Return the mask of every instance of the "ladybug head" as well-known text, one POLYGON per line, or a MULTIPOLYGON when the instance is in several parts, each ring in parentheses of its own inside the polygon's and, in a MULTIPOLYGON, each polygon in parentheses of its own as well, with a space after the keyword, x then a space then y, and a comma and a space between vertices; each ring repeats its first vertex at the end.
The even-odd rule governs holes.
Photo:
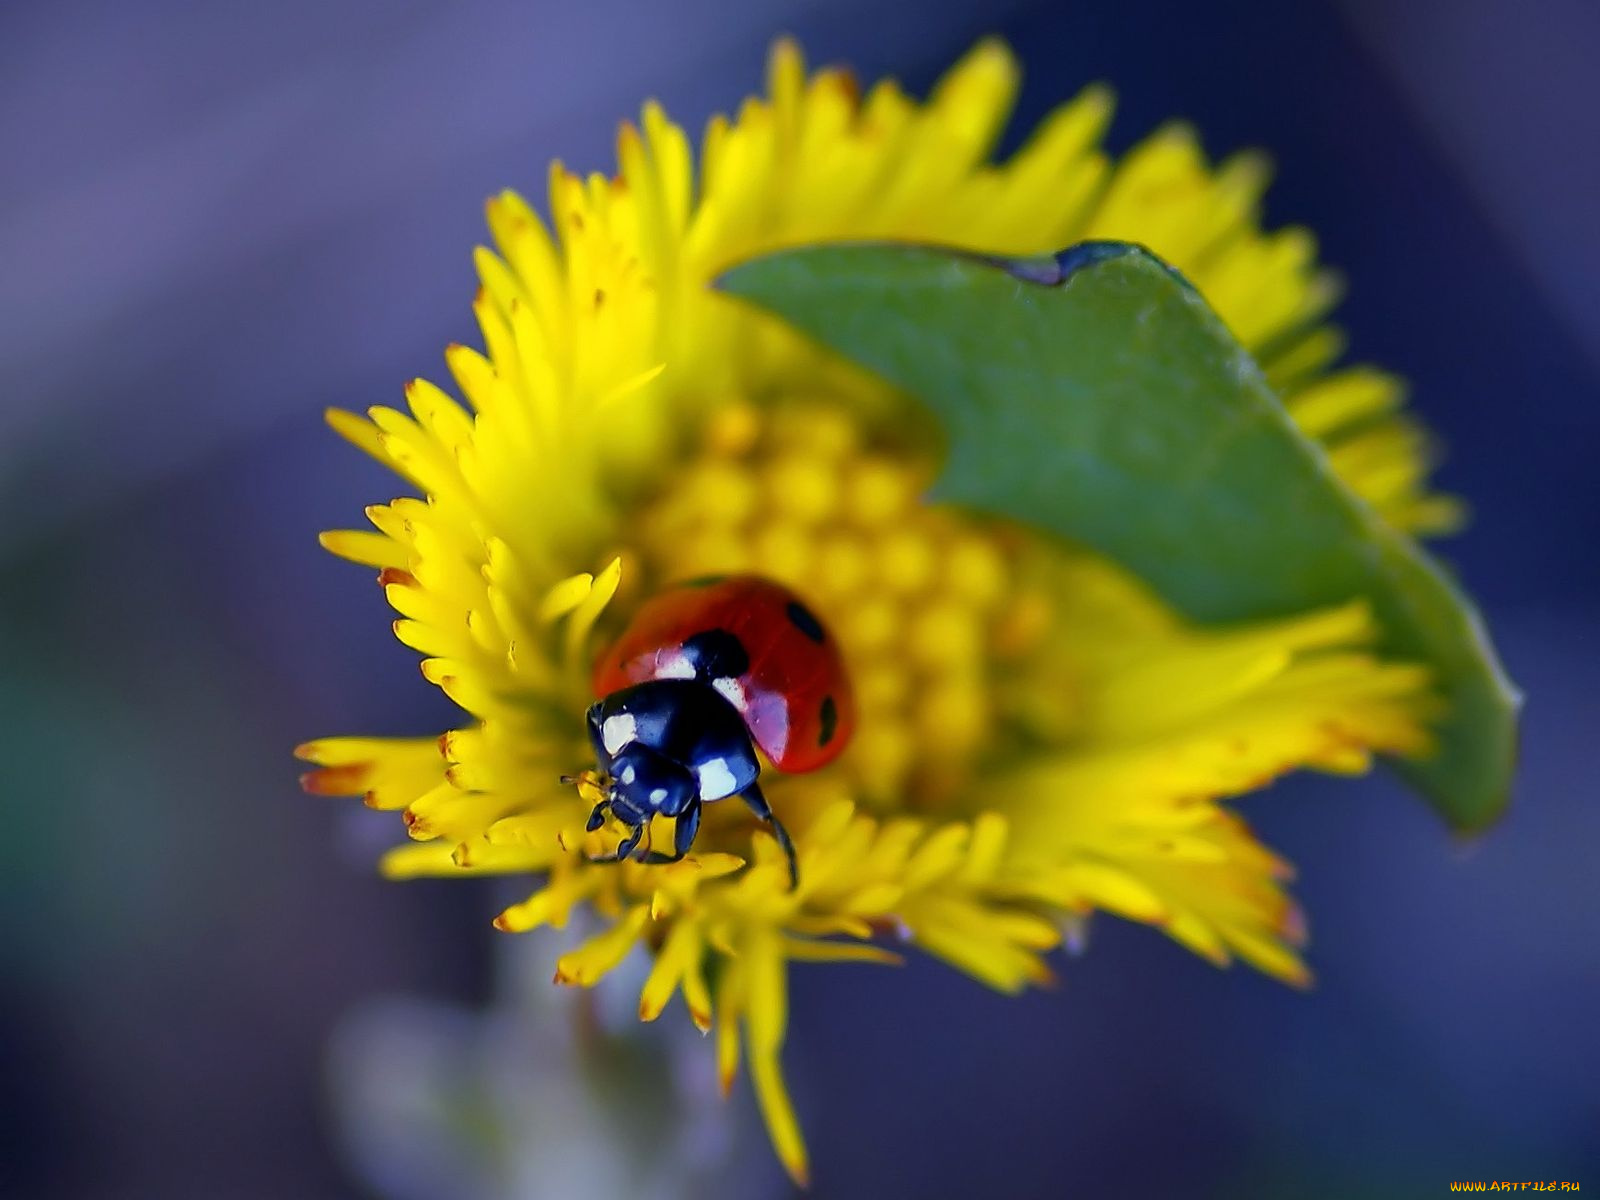
POLYGON ((608 812, 631 830, 609 861, 629 858, 649 832, 650 820, 657 815, 673 818, 676 858, 645 850, 642 862, 675 861, 685 856, 699 826, 701 804, 751 790, 760 769, 750 734, 739 711, 714 687, 695 680, 673 678, 647 681, 609 693, 590 707, 586 719, 598 770, 584 773, 590 785, 601 793, 585 827, 591 832, 600 829, 608 812))
POLYGON ((694 776, 685 768, 642 743, 636 742, 624 747, 613 756, 607 766, 609 781, 607 801, 612 812, 620 821, 631 826, 642 824, 655 814, 673 817, 680 816, 697 796, 697 784, 694 776))
POLYGON ((608 812, 629 829, 615 852, 589 859, 596 862, 638 861, 654 865, 681 861, 689 852, 700 824, 702 804, 740 794, 758 817, 770 824, 789 858, 792 884, 796 877, 793 847, 756 785, 761 765, 744 715, 716 686, 692 679, 664 678, 631 685, 605 695, 587 710, 587 727, 599 769, 563 779, 577 784, 590 801, 599 793, 585 828, 592 834, 604 824, 608 812), (674 819, 673 853, 649 849, 650 821, 656 814, 674 819))

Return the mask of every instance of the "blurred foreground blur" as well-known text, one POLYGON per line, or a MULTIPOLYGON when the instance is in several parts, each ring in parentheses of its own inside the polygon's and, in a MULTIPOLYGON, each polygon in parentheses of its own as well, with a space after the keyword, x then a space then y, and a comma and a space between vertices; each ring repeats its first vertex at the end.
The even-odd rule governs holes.
POLYGON ((289 747, 323 731, 414 733, 444 726, 447 708, 392 637, 379 589, 314 542, 395 484, 320 425, 322 407, 390 402, 454 340, 470 340, 471 257, 485 196, 507 184, 537 196, 548 158, 604 169, 615 123, 653 93, 693 127, 755 85, 770 36, 795 31, 815 57, 923 85, 980 32, 1003 32, 1029 68, 1020 127, 1084 82, 1109 78, 1123 99, 1111 142, 1122 147, 1169 115, 1194 119, 1213 153, 1264 144, 1280 166, 1269 217, 1311 225, 1352 288, 1339 314, 1355 352, 1409 375, 1419 409, 1449 443, 1441 484, 1472 501, 1474 525, 1443 547, 1485 605, 1527 704, 1525 766, 1510 817, 1477 845, 1457 847, 1424 809, 1381 776, 1355 787, 1297 778, 1246 812, 1300 868, 1319 986, 1307 995, 1178 955, 1151 933, 1100 919, 1060 990, 1008 1001, 922 961, 896 972, 847 967, 798 975, 788 1062, 826 1196, 1019 1194, 1351 1197, 1433 1195, 1458 1178, 1600 1181, 1599 901, 1593 883, 1600 644, 1600 499, 1592 462, 1600 426, 1600 241, 1584 206, 1595 189, 1600 15, 1580 2, 1266 5, 935 3, 914 10, 838 3, 539 6, 362 3, 203 9, 158 3, 13 4, 0 13, 0 499, 0 695, 10 767, 0 1028, 0 1195, 23 1197, 414 1197, 785 1194, 742 1089, 726 1110, 706 1099, 699 1039, 680 1057, 682 1010, 632 1034, 650 1071, 589 1106, 572 1062, 537 1032, 572 1020, 572 996, 543 989, 556 937, 510 946, 487 926, 497 900, 482 883, 383 884, 370 866, 395 829, 388 816, 299 794, 289 747), (669 1145, 594 1132, 633 1105, 668 1106, 669 1145))

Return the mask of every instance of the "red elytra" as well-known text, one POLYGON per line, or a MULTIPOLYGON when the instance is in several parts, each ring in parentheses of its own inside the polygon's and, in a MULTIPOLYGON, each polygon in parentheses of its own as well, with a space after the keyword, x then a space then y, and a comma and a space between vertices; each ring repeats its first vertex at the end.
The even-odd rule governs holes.
POLYGON ((697 656, 685 651, 714 643, 721 662, 739 670, 712 671, 713 684, 739 711, 754 742, 778 770, 789 773, 811 772, 834 760, 847 745, 856 721, 853 694, 837 644, 812 611, 790 588, 758 575, 735 575, 695 580, 670 587, 643 603, 617 641, 599 657, 592 677, 596 696, 603 697, 630 685, 658 679, 697 677, 697 656))

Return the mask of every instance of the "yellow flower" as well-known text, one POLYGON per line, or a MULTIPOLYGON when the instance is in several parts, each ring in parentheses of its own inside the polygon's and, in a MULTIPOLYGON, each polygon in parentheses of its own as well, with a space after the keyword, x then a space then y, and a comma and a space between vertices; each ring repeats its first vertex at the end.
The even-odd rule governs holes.
POLYGON ((1341 342, 1321 321, 1336 295, 1305 230, 1261 232, 1255 217, 1267 170, 1252 154, 1210 167, 1187 128, 1163 128, 1114 165, 1097 146, 1112 100, 1096 87, 1055 112, 1007 163, 988 162, 1017 85, 1016 63, 999 43, 980 43, 921 106, 886 81, 863 96, 841 70, 806 74, 797 48, 784 41, 772 53, 768 96, 710 123, 699 153, 654 104, 619 134, 619 175, 580 178, 556 166, 549 177, 550 229, 512 192, 487 205, 497 251, 478 251, 483 352, 452 345, 445 360, 467 407, 421 379, 407 387, 409 409, 329 414, 334 428, 404 477, 419 494, 367 509, 374 530, 327 533, 330 551, 379 568, 400 640, 423 654, 422 672, 466 712, 460 729, 420 739, 329 738, 302 746, 309 788, 400 811, 412 840, 384 860, 391 877, 482 872, 537 876, 537 889, 495 919, 503 931, 563 926, 579 904, 605 918, 605 930, 561 958, 556 982, 590 986, 639 946, 655 957, 639 1006, 650 1021, 680 992, 731 1086, 743 1046, 774 1146, 796 1180, 807 1178, 806 1154, 779 1068, 791 960, 896 961, 871 939, 890 933, 1007 992, 1050 977, 1044 957, 1082 915, 1099 908, 1154 925, 1219 965, 1236 956, 1285 981, 1304 984, 1301 918, 1281 888, 1288 871, 1221 802, 1297 766, 1360 772, 1375 751, 1409 754, 1427 749, 1428 681, 1420 669, 1375 658, 1373 621, 1360 603, 1236 628, 1188 626, 1112 562, 1015 527, 920 501, 938 466, 936 443, 898 396, 707 286, 724 267, 780 246, 834 239, 893 238, 1010 254, 1044 253, 1090 237, 1141 241, 1183 270, 1251 348, 1345 479, 1399 527, 1426 533, 1452 521, 1452 504, 1426 490, 1423 435, 1401 412, 1398 382, 1371 368, 1331 370, 1341 342), (838 636, 859 695, 859 724, 846 755, 816 774, 771 778, 767 793, 797 841, 801 882, 792 892, 778 847, 738 804, 712 805, 690 858, 672 866, 590 864, 585 855, 615 848, 620 829, 584 830, 592 799, 557 780, 588 760, 582 725, 590 661, 641 600, 675 578, 732 569, 758 572, 798 586, 838 636))

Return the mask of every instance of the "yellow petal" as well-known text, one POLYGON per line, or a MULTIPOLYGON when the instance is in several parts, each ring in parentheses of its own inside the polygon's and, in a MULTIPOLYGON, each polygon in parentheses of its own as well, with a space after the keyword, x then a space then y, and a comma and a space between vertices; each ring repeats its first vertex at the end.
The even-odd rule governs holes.
POLYGON ((636 906, 611 928, 593 937, 577 949, 565 954, 558 960, 555 973, 555 983, 590 987, 618 964, 634 946, 648 918, 648 909, 644 906, 636 906))
POLYGON ((689 965, 699 957, 701 947, 699 931, 692 921, 676 921, 656 957, 655 963, 642 989, 639 1007, 640 1020, 647 1021, 655 1020, 671 998, 689 965))
POLYGON ((724 1095, 729 1094, 737 1075, 740 1049, 739 1024, 743 1011, 743 967, 730 962, 724 965, 717 987, 715 1040, 719 1084, 724 1095))

